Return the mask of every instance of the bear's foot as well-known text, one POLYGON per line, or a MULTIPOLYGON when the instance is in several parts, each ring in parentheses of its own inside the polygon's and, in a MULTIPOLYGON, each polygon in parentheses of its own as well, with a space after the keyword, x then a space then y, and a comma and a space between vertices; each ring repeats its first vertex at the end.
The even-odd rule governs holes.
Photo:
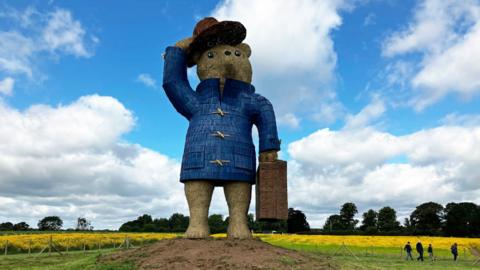
POLYGON ((227 234, 227 238, 232 239, 251 239, 252 237, 251 231, 249 229, 247 224, 245 223, 230 223, 228 227, 227 234))
POLYGON ((184 238, 193 239, 201 239, 208 238, 210 235, 209 228, 204 226, 189 226, 187 230, 184 235, 184 238))

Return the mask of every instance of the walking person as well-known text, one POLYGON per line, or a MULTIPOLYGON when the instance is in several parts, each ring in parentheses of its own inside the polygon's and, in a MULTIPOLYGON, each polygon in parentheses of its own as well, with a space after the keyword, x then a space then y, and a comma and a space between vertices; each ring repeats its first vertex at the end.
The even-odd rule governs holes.
POLYGON ((407 241, 407 243, 404 248, 404 250, 405 250, 407 254, 406 256, 406 260, 411 259, 409 260, 413 260, 412 253, 411 255, 412 249, 412 248, 409 241, 408 243, 407 241))
POLYGON ((423 246, 420 241, 418 242, 417 242, 416 246, 416 250, 419 255, 419 258, 418 256, 417 261, 422 261, 424 260, 423 255, 424 251, 423 246))
POLYGON ((427 251, 430 259, 432 261, 434 261, 433 249, 432 244, 429 244, 427 251))
POLYGON ((457 243, 454 243, 451 247, 451 252, 454 258, 454 261, 456 261, 458 256, 458 250, 457 243))

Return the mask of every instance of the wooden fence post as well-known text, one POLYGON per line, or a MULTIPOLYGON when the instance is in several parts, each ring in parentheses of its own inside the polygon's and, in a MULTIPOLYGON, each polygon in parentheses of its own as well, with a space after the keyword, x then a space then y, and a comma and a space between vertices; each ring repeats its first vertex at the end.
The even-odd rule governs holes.
POLYGON ((8 240, 5 240, 5 246, 4 255, 6 256, 8 253, 8 240))
POLYGON ((30 238, 29 240, 28 253, 30 256, 31 252, 32 241, 30 238))
POLYGON ((86 244, 84 239, 83 242, 83 252, 86 253, 86 244))
POLYGON ((48 245, 48 250, 49 254, 51 254, 52 246, 52 235, 50 235, 48 245))

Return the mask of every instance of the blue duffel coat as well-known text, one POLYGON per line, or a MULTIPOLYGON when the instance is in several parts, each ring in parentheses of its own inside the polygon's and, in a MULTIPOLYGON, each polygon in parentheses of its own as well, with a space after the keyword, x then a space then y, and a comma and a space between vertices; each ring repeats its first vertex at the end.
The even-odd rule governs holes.
POLYGON ((227 181, 243 181, 255 184, 256 160, 255 148, 252 139, 252 128, 253 124, 257 125, 259 136, 259 151, 280 150, 280 142, 278 138, 274 111, 270 102, 262 96, 255 93, 255 88, 251 84, 231 79, 226 79, 222 96, 219 89, 219 79, 212 78, 201 81, 194 92, 187 79, 187 72, 186 55, 182 49, 175 47, 166 48, 163 82, 163 87, 169 99, 177 111, 188 119, 189 123, 182 162, 180 180, 182 182, 192 180, 211 180, 217 185, 221 185, 227 181))

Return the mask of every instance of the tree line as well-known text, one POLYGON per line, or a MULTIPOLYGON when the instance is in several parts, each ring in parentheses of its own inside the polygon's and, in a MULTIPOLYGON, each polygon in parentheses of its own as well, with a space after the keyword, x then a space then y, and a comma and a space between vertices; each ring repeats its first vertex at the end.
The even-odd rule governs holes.
POLYGON ((383 207, 378 210, 370 209, 362 214, 362 220, 360 224, 354 217, 358 212, 356 205, 350 201, 342 205, 339 213, 329 216, 320 233, 344 234, 391 235, 420 235, 443 236, 474 237, 480 237, 480 205, 471 202, 449 203, 444 207, 440 204, 433 202, 428 202, 418 205, 410 214, 408 218, 405 218, 403 224, 397 221, 397 215, 396 210, 388 206, 383 207))
MULTIPOLYGON (((153 219, 150 215, 146 214, 143 215, 134 220, 126 222, 120 226, 119 231, 128 232, 185 232, 188 226, 189 221, 189 217, 179 213, 174 213, 168 218, 159 218, 153 219)), ((292 233, 309 231, 310 227, 303 212, 292 208, 290 208, 288 212, 288 221, 282 221, 271 222, 265 221, 255 221, 253 213, 248 215, 248 220, 249 228, 255 232, 270 232, 274 231, 279 232, 287 232, 292 233)), ((228 225, 229 218, 219 214, 213 214, 208 217, 208 222, 211 233, 226 233, 228 225)))
MULTIPOLYGON (((60 217, 56 216, 47 216, 38 221, 37 226, 38 226, 38 230, 43 231, 58 231, 62 229, 63 225, 63 221, 60 217)), ((24 231, 33 230, 30 225, 25 222, 21 222, 14 224, 8 221, 6 222, 0 223, 0 231, 24 231)), ((83 217, 79 217, 77 220, 77 224, 75 230, 83 231, 88 230, 93 230, 93 225, 92 227, 90 221, 83 217)), ((68 230, 73 230, 72 228, 68 230)))
MULTIPOLYGON (((473 237, 480 237, 480 205, 471 202, 449 203, 445 206, 434 202, 428 202, 418 205, 401 224, 397 219, 397 211, 391 207, 386 206, 377 210, 370 209, 363 213, 361 221, 354 218, 358 213, 357 206, 350 201, 342 205, 338 214, 329 215, 322 229, 314 229, 310 230, 310 226, 305 215, 301 210, 289 208, 287 221, 268 222, 264 221, 255 221, 253 213, 248 215, 249 228, 255 232, 286 232, 290 233, 353 234, 380 235, 421 235, 444 236, 473 237)), ((158 218, 154 219, 149 215, 145 214, 120 226, 119 230, 126 232, 185 232, 188 226, 189 217, 179 213, 175 213, 168 218, 158 218)), ((63 220, 57 216, 46 216, 37 223, 38 230, 47 231, 53 231, 62 230, 63 220)), ((229 218, 218 214, 209 215, 208 222, 212 233, 223 233, 227 230, 229 218)), ((0 231, 20 231, 33 230, 26 222, 13 223, 9 222, 0 223, 0 231)), ((71 230, 94 230, 87 218, 78 217, 76 228, 71 230)))

